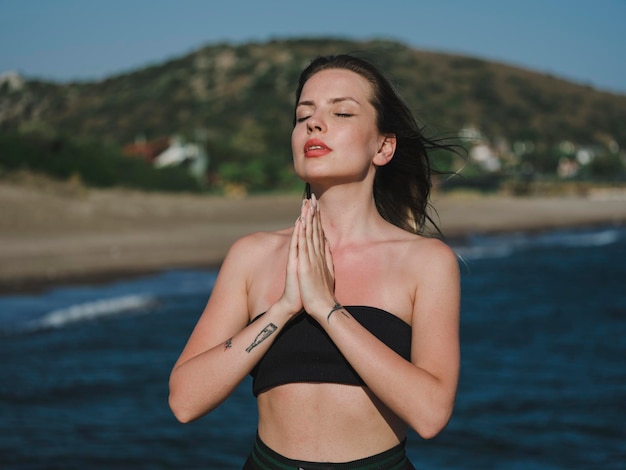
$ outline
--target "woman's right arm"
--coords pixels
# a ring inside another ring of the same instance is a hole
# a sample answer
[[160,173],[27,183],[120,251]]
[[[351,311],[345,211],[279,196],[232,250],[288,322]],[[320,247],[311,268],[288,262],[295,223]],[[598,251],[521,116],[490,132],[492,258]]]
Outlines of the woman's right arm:
[[[171,373],[169,384],[170,390],[169,405],[177,419],[184,423],[192,421],[211,411],[227,398],[263,356],[280,330],[298,310],[299,295],[289,294],[289,266],[285,292],[279,301],[271,306],[261,319],[249,324],[248,295],[249,266],[259,251],[258,235],[251,235],[234,243],[224,261],[207,305]],[[292,235],[289,264],[293,264],[294,239]]]

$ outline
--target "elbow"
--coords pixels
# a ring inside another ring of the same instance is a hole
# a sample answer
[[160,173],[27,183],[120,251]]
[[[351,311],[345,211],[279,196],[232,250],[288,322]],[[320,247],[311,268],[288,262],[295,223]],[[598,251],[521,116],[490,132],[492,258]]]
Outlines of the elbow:
[[185,424],[189,423],[198,419],[210,412],[220,404],[209,400],[207,397],[199,397],[190,391],[170,386],[170,391],[168,401],[170,409],[175,417],[180,423]]
[[180,423],[185,424],[189,423],[201,417],[203,413],[200,408],[198,403],[193,394],[190,394],[190,391],[185,388],[170,381],[168,402],[170,409],[175,417]]
[[447,425],[452,415],[453,408],[453,404],[446,406],[442,406],[437,409],[432,411],[427,417],[423,417],[417,422],[410,424],[418,434],[422,438],[427,440],[436,437]]
[[177,387],[174,378],[174,372],[173,370],[169,383],[169,388],[168,405],[174,416],[180,423],[185,424],[193,421],[193,417],[190,415],[188,407],[184,405],[189,401],[185,400],[181,393],[180,387]]
[[196,418],[184,404],[183,400],[178,399],[175,393],[170,392],[168,400],[169,405],[170,409],[175,417],[180,423],[185,424],[189,423],[195,420]]
[[446,421],[442,423],[431,423],[424,425],[420,426],[417,430],[418,435],[424,439],[427,440],[431,439],[435,437],[444,429],[448,422]]
[[188,387],[184,387],[185,384],[178,375],[175,368],[170,375],[169,388],[168,405],[174,416],[180,423],[185,424],[192,422],[200,416],[195,411],[193,405],[194,401],[190,395]]

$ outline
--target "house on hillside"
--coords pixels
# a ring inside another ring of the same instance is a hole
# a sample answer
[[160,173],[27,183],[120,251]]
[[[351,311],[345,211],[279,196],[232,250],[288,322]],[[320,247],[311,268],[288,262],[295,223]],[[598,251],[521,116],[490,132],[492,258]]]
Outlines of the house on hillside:
[[136,157],[141,158],[147,162],[152,164],[158,155],[165,151],[170,145],[170,137],[161,137],[151,141],[147,141],[144,136],[138,136],[134,143],[124,146],[122,150],[123,154],[130,157]]
[[470,126],[466,126],[459,131],[459,137],[467,143],[469,147],[469,155],[472,161],[478,165],[484,170],[488,172],[495,172],[500,171],[502,167],[501,156],[502,150],[493,146],[477,127]]
[[496,172],[500,170],[502,166],[499,154],[495,150],[492,146],[485,142],[481,142],[472,146],[469,152],[470,158],[484,170],[488,172]]
[[153,165],[156,168],[160,168],[172,166],[182,166],[187,167],[189,172],[200,182],[205,178],[209,161],[207,153],[201,145],[194,143],[190,143],[184,142],[182,138],[175,136],[173,137],[164,137],[150,141],[140,138],[135,143],[127,145],[123,149],[123,153],[128,156],[142,158]]

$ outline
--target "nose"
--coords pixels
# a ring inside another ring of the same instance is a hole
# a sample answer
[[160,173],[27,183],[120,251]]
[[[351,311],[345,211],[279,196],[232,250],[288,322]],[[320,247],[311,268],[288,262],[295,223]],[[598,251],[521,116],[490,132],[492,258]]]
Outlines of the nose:
[[307,125],[307,129],[309,133],[318,132],[323,132],[327,129],[324,121],[318,113],[315,113],[309,117],[306,121]]

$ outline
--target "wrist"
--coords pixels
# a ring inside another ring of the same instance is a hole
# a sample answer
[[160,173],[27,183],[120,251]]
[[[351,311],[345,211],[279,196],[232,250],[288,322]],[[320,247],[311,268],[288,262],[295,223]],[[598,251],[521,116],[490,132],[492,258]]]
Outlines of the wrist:
[[319,302],[315,307],[309,306],[310,310],[307,308],[305,309],[308,314],[313,317],[321,324],[328,324],[331,319],[338,313],[343,311],[345,316],[347,313],[343,306],[335,299],[331,299],[323,302]]
[[285,317],[287,320],[293,317],[302,312],[302,308],[297,308],[292,305],[289,305],[289,303],[279,300],[271,306],[268,310],[269,313],[270,309],[274,315],[275,314],[281,317]]
[[314,318],[319,322],[325,321],[329,311],[340,303],[333,297],[326,297],[324,298],[319,298],[315,299],[315,302],[307,302],[304,307],[304,311]]
[[326,321],[329,322],[334,313],[340,310],[343,310],[344,308],[342,305],[337,302],[335,302],[334,306],[329,310],[326,316]]

